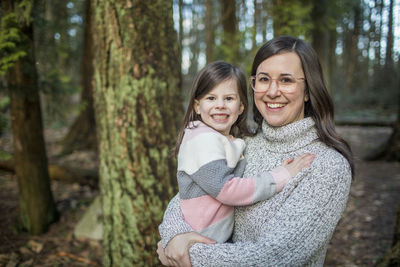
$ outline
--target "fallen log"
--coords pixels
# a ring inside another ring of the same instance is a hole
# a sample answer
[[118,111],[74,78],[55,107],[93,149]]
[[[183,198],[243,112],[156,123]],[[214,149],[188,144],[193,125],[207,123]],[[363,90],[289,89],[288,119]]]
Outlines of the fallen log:
[[[97,170],[74,168],[69,166],[65,166],[54,164],[50,164],[48,165],[50,179],[53,180],[60,181],[68,183],[77,183],[81,185],[87,185],[93,188],[97,188],[98,184],[98,174]],[[14,162],[12,158],[8,160],[0,160],[0,169],[7,172],[11,172],[15,173]]]

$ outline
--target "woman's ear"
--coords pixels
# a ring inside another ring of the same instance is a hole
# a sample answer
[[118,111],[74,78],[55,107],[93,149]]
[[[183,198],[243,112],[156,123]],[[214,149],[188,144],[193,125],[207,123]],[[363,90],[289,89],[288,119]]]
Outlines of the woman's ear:
[[304,98],[304,102],[308,102],[309,100],[309,90],[310,89],[306,88],[305,89],[304,95],[305,93]]
[[196,99],[195,98],[193,108],[196,114],[200,115],[200,111],[199,104],[200,104],[198,100]]

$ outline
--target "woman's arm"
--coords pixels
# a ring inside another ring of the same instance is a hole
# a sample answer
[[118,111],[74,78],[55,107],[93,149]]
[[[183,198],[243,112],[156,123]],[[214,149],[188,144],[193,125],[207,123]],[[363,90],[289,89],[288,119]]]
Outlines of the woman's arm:
[[169,241],[176,235],[184,233],[188,233],[194,231],[185,221],[179,206],[179,196],[177,195],[173,198],[172,198],[164,214],[163,221],[159,226],[159,230],[163,247],[165,248]]
[[[351,179],[350,169],[347,161],[341,158],[327,164],[320,164],[313,168],[311,173],[304,178],[282,204],[274,216],[270,220],[264,221],[260,218],[262,222],[262,229],[257,240],[252,242],[242,242],[218,244],[213,245],[195,244],[190,248],[190,259],[193,266],[279,266],[283,265],[292,266],[299,266],[311,263],[322,264],[324,259],[317,256],[323,255],[336,225],[346,205]],[[263,213],[258,214],[262,217]]]

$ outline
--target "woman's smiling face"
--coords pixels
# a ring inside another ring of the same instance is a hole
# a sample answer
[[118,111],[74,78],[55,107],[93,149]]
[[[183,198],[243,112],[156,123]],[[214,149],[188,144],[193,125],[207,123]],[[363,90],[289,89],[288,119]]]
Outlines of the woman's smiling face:
[[309,98],[305,91],[305,80],[298,80],[294,89],[290,91],[280,90],[276,81],[277,78],[286,75],[291,75],[297,78],[305,78],[300,59],[296,53],[292,52],[285,52],[287,53],[278,54],[268,58],[265,60],[258,66],[256,74],[263,73],[274,79],[266,92],[254,92],[254,99],[256,107],[268,124],[272,126],[283,126],[302,119],[304,118],[304,114],[305,102],[309,100]]

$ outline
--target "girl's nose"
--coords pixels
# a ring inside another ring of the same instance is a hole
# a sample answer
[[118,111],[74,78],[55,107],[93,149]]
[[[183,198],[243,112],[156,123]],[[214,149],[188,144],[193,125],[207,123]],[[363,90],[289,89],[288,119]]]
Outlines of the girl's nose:
[[225,103],[224,99],[218,99],[216,103],[216,107],[219,108],[224,108],[225,107]]

